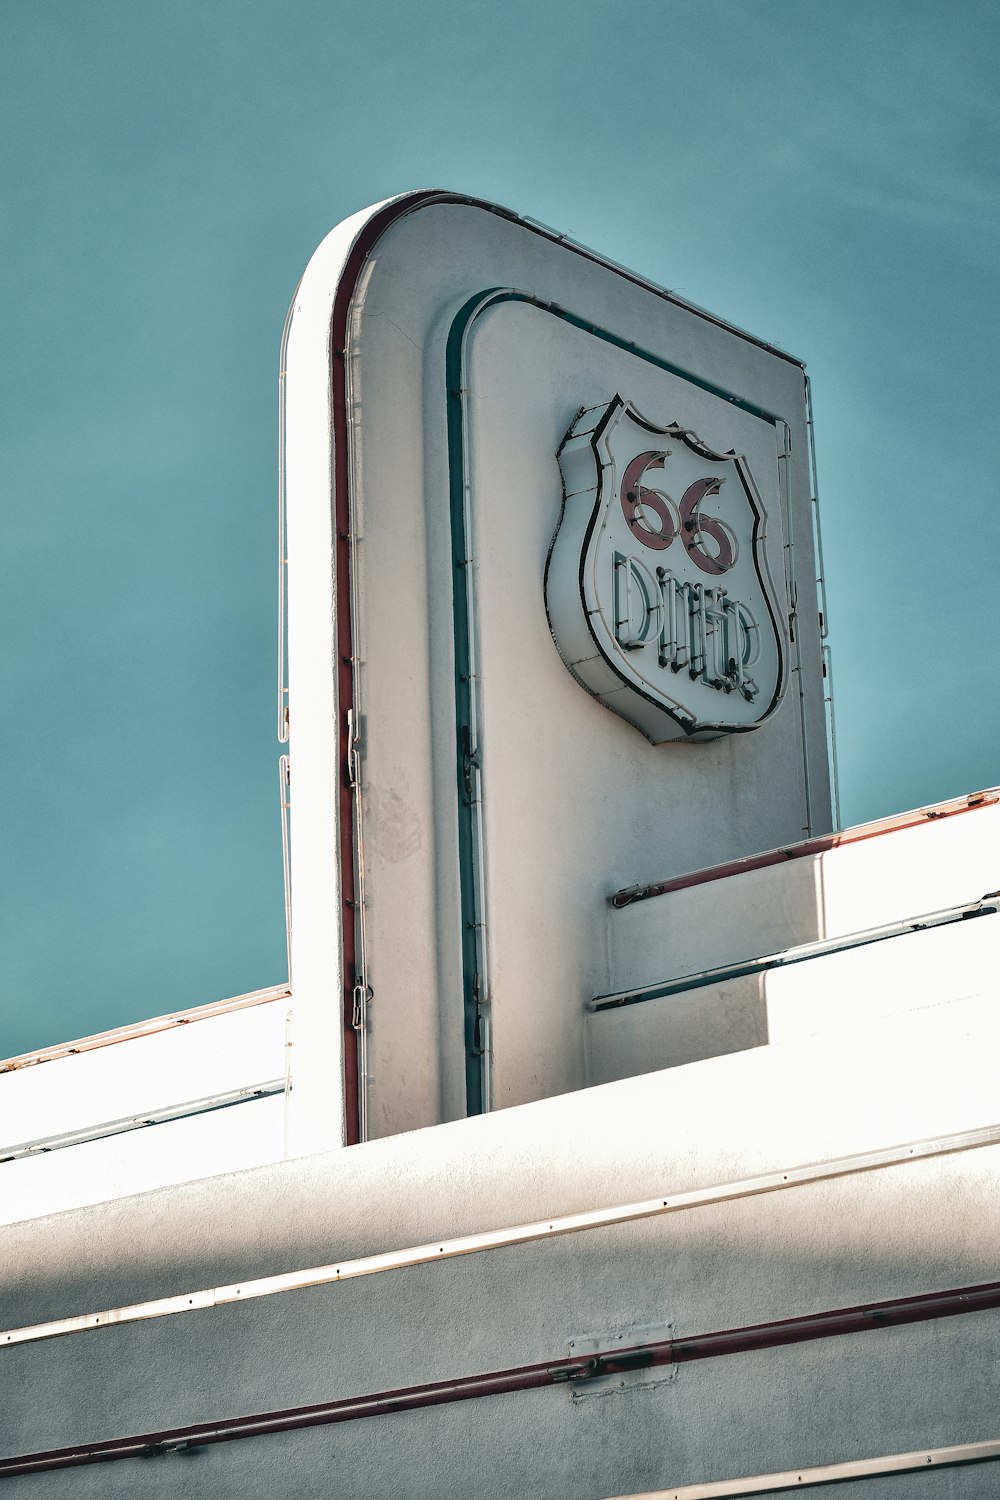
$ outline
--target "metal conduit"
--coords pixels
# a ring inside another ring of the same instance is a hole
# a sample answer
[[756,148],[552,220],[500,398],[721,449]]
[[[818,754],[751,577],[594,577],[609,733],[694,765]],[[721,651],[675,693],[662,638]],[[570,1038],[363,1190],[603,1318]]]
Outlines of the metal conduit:
[[[310,1405],[160,1430],[0,1459],[0,1478],[134,1457],[160,1456],[239,1439],[364,1419],[397,1411],[414,1410],[565,1384],[576,1385],[611,1375],[864,1332],[1000,1308],[1000,1283],[994,1282],[905,1298],[865,1304],[760,1324],[623,1347],[607,1353],[559,1359]],[[686,1489],[656,1492],[664,1497],[755,1493],[754,1489]]]

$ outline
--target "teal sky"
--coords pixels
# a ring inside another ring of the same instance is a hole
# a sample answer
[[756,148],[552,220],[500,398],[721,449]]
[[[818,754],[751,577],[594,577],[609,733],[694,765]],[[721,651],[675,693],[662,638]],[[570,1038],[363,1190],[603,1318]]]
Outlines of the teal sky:
[[369,0],[0,0],[0,146],[3,729],[0,1056],[277,982],[285,975],[274,707],[278,343],[288,300],[310,252],[336,220],[392,192],[429,185],[471,192],[543,220],[806,360],[813,379],[836,684],[843,819],[851,823],[1000,781],[996,366],[998,221],[996,80],[1000,11],[994,0],[530,0]]

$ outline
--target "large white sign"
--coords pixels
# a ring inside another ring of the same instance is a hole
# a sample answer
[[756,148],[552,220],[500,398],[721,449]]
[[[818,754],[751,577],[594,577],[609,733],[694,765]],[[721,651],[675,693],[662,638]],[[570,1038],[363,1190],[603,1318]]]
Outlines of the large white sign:
[[294,298],[285,357],[294,1082],[289,1094],[289,1151],[394,1133],[583,1087],[588,1077],[584,1000],[615,989],[605,914],[609,892],[786,844],[829,827],[823,667],[802,364],[555,234],[485,203],[434,192],[409,195],[345,222],[315,255]]
[[580,411],[559,452],[565,500],[546,569],[546,604],[554,639],[567,667],[586,690],[657,743],[680,739],[706,739],[757,728],[780,704],[786,677],[785,629],[768,568],[765,544],[767,516],[750,468],[739,454],[716,452],[678,424],[657,427],[617,395],[608,403]]

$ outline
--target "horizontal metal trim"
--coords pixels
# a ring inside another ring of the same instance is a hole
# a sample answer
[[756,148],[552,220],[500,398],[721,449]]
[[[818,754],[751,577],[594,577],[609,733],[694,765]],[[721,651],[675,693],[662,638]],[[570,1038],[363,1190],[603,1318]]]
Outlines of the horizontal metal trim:
[[786,1490],[798,1490],[839,1484],[852,1479],[868,1479],[932,1468],[940,1469],[994,1461],[1000,1457],[1000,1440],[921,1450],[860,1460],[850,1461],[732,1480],[712,1481],[618,1497],[614,1500],[719,1500],[723,1497],[744,1497]]
[[589,246],[531,216],[515,215],[506,210],[501,216],[509,217],[556,243],[562,244],[567,249],[618,273],[624,279],[680,308],[701,318],[726,332],[730,333],[804,371],[806,367],[803,360],[774,344],[753,335],[693,302],[682,298],[674,291],[660,287],[621,263],[598,252]]
[[235,997],[152,1018],[68,1042],[22,1054],[0,1061],[0,1074],[10,1072],[132,1040],[218,1016],[276,1001],[292,999],[288,984],[263,989]]
[[[474,1399],[569,1384],[579,1389],[591,1380],[727,1354],[763,1349],[993,1309],[1000,1307],[1000,1282],[874,1303],[742,1328],[632,1345],[597,1354],[584,1353],[571,1357],[309,1405],[270,1411],[0,1459],[0,1478],[132,1457],[157,1456],[245,1438],[364,1419],[393,1412],[424,1409]],[[690,1488],[656,1493],[676,1497],[701,1493],[756,1494],[756,1490]],[[755,1480],[722,1481],[731,1485],[759,1483]],[[794,1481],[800,1486],[807,1471],[801,1470]]]
[[7,1148],[0,1147],[0,1164],[48,1153],[148,1127],[167,1123],[189,1117],[213,1112],[284,1092],[287,1083],[283,1077],[231,1091],[169,1106],[55,1135],[38,1139]]
[[774,849],[735,859],[645,885],[620,889],[608,898],[611,905],[621,908],[636,902],[797,859],[820,854],[859,842],[995,805],[1000,801],[1000,788],[993,787],[965,796],[828,834],[814,837]]
[[589,1003],[590,1012],[598,1012],[646,1002],[797,964],[914,933],[994,914],[1000,911],[996,898],[1000,893],[992,892],[976,901],[907,918],[897,922],[828,939],[821,939],[776,953],[692,973],[674,979],[595,997]]
[[213,1307],[315,1286],[337,1283],[369,1275],[640,1220],[761,1195],[915,1161],[1000,1144],[1000,1123],[986,1127],[794,1167],[749,1178],[646,1200],[462,1236],[306,1269],[41,1323],[0,1332],[0,1348]]
[[671,1341],[671,1362],[684,1363],[785,1346],[805,1342],[948,1318],[970,1313],[1000,1309],[1000,1282],[989,1282],[795,1316],[787,1319],[676,1338]]

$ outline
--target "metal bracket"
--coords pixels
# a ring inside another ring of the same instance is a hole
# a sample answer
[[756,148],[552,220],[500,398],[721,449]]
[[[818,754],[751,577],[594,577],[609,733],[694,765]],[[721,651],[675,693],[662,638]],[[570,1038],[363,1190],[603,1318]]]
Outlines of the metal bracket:
[[345,770],[348,786],[352,789],[358,789],[360,782],[360,738],[358,730],[357,717],[353,708],[348,708],[347,713],[347,752]]
[[480,974],[477,970],[473,977],[472,995],[474,1006],[474,1017],[472,1047],[472,1055],[476,1057],[487,1056],[489,1049],[488,1035],[489,1017]]
[[463,740],[463,777],[466,796],[470,806],[475,799],[475,791],[473,781],[473,771],[478,772],[482,771],[479,747],[473,745],[471,731],[468,726],[463,726],[462,734]]
[[583,1356],[591,1355],[588,1367],[579,1373],[567,1376],[572,1399],[576,1403],[592,1397],[603,1397],[619,1392],[673,1383],[677,1377],[677,1364],[652,1364],[653,1351],[651,1346],[662,1345],[672,1340],[674,1324],[668,1323],[626,1328],[618,1332],[597,1336],[581,1336],[568,1341],[568,1356],[576,1363]]

